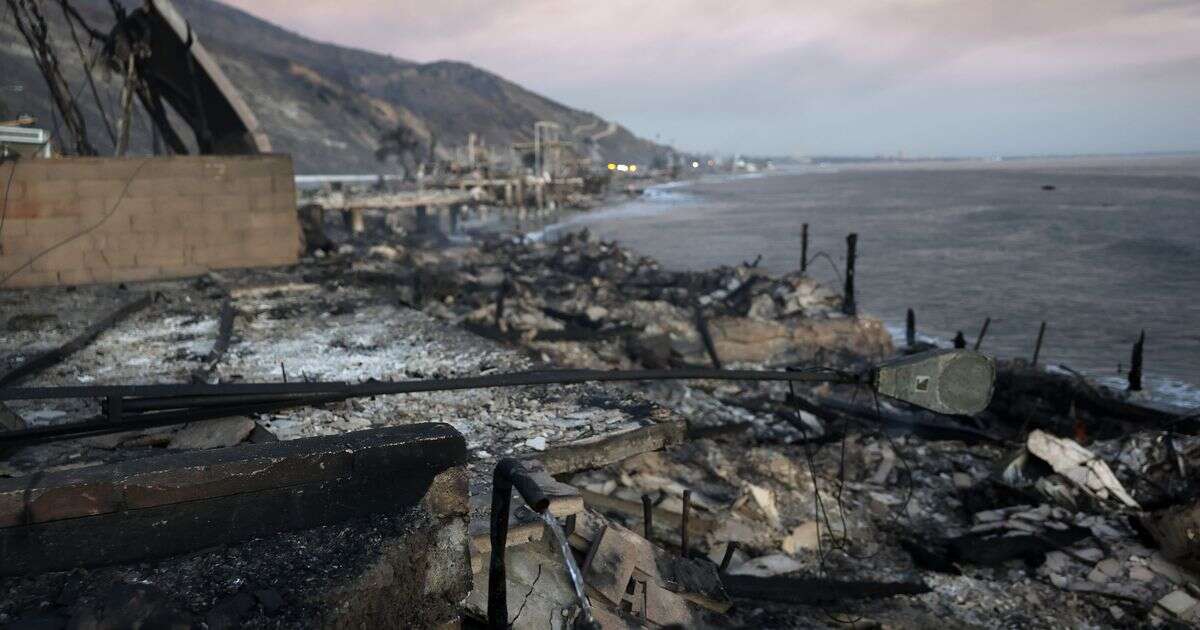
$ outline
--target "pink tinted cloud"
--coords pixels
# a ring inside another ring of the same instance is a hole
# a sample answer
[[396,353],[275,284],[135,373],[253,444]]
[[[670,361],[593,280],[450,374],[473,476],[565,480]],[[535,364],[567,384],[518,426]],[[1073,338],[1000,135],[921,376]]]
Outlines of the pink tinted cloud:
[[[1060,94],[1061,83],[1096,82],[1090,92],[1123,91],[1118,83],[1132,71],[1154,66],[1184,67],[1192,79],[1200,75],[1200,2],[1163,0],[837,0],[768,0],[737,2],[708,0],[602,1],[557,0],[401,2],[377,0],[227,0],[231,4],[315,39],[382,52],[419,62],[450,58],[476,64],[559,100],[631,123],[636,130],[651,134],[650,126],[683,135],[695,127],[650,113],[687,104],[698,112],[742,112],[750,117],[785,117],[795,111],[839,120],[846,112],[890,107],[889,99],[926,91],[952,95],[975,91],[972,101],[983,101],[1006,86],[1046,86],[1047,93]],[[907,113],[893,106],[895,116]]]

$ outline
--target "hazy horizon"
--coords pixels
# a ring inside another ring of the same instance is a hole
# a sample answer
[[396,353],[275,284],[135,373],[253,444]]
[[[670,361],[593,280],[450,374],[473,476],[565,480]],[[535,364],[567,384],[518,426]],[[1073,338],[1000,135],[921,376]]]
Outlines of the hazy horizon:
[[690,150],[782,155],[883,155],[929,156],[1050,155],[1185,152],[1200,150],[1200,129],[1194,123],[1200,98],[1200,3],[1174,0],[1113,0],[987,3],[946,0],[850,1],[827,7],[824,3],[768,1],[739,5],[671,0],[645,5],[624,0],[602,4],[536,0],[500,5],[477,2],[452,2],[430,5],[361,0],[334,4],[317,0],[226,0],[230,4],[311,38],[422,62],[449,59],[475,64],[563,103],[615,120],[638,134]]

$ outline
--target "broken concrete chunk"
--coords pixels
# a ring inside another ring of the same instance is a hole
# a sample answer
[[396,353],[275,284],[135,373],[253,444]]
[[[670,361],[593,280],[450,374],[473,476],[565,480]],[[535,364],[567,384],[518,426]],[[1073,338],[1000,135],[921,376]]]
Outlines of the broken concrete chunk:
[[763,520],[773,528],[777,528],[781,525],[779,512],[776,505],[774,492],[767,488],[751,484],[746,484],[745,493],[734,505],[734,510],[751,519]]
[[786,574],[803,569],[805,565],[799,561],[786,555],[780,554],[774,554],[753,559],[735,567],[730,567],[726,572],[732,575],[745,575],[761,577],[769,577]]
[[819,539],[819,526],[817,522],[813,521],[809,521],[793,529],[792,533],[783,540],[782,547],[783,551],[791,555],[795,555],[802,550],[809,550],[813,551],[818,550],[820,546]]
[[1108,558],[1096,564],[1087,576],[1089,581],[1101,584],[1122,576],[1122,566],[1116,559]]
[[1180,589],[1167,594],[1157,601],[1157,606],[1169,613],[1181,619],[1188,619],[1192,618],[1199,602],[1185,591]]
[[233,446],[240,443],[249,436],[255,427],[255,422],[249,418],[243,417],[228,418],[189,423],[174,434],[167,447],[174,449],[189,449],[193,450],[217,448]]
[[1054,436],[1040,430],[1035,430],[1028,437],[1026,447],[1031,454],[1045,461],[1059,474],[1067,478],[1089,495],[1102,500],[1114,500],[1126,507],[1137,509],[1139,505],[1126,491],[1105,462],[1100,459],[1093,453],[1072,440]]
[[1155,573],[1145,566],[1138,565],[1130,568],[1129,573],[1129,578],[1132,580],[1142,582],[1151,582],[1155,577]]

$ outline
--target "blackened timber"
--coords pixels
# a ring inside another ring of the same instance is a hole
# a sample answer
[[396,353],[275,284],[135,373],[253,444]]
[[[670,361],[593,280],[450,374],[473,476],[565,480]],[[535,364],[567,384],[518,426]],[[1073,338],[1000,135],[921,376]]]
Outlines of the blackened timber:
[[915,314],[912,308],[908,308],[906,315],[906,326],[905,331],[906,347],[913,347],[916,342],[916,333]]
[[[466,463],[466,445],[461,435],[448,425],[431,423],[182,454],[69,471],[71,479],[60,479],[55,472],[32,482],[29,478],[0,479],[0,500],[15,496],[16,503],[0,504],[0,514],[15,513],[21,524],[0,527],[0,575],[26,575],[158,558],[277,533],[338,523],[374,514],[403,512],[419,505],[440,474]],[[33,523],[30,514],[41,514],[46,518]]]
[[801,246],[800,269],[801,275],[805,275],[807,271],[808,257],[808,224],[804,223],[802,226],[801,235]]
[[58,347],[33,358],[27,361],[0,377],[0,388],[7,387],[23,379],[36,374],[59,363],[71,355],[88,345],[100,335],[128,317],[142,310],[151,303],[151,296],[147,294],[122,306],[98,322],[87,328],[84,332]]
[[973,349],[977,351],[980,349],[982,342],[986,335],[990,324],[990,317],[986,317],[979,334],[974,345]]
[[820,578],[774,577],[762,577],[743,575],[722,575],[722,580],[727,591],[730,596],[793,604],[812,605],[848,600],[881,598],[902,595],[916,595],[929,592],[930,588],[921,582],[900,582],[842,581]]
[[870,422],[882,423],[884,429],[902,434],[914,434],[929,440],[957,440],[969,443],[984,442],[1002,444],[1006,443],[1004,437],[983,429],[973,427],[956,420],[954,416],[949,416],[926,411],[906,412],[872,404],[861,405],[830,397],[821,397],[808,403],[816,407],[823,407]]
[[708,324],[701,307],[697,304],[694,308],[694,315],[696,327],[713,367],[717,369],[722,369],[722,364],[716,349]]
[[1031,365],[1036,365],[1039,357],[1046,328],[1046,322],[1042,321],[1040,325],[1035,345],[1033,356],[1031,361]]
[[843,313],[849,316],[856,316],[857,310],[855,295],[855,274],[857,238],[857,233],[852,233],[847,236],[847,258],[846,263],[844,292],[842,309]]

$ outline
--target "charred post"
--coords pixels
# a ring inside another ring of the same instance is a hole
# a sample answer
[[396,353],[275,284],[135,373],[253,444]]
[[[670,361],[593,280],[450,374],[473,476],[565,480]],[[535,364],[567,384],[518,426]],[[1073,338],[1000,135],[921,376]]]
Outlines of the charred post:
[[722,369],[722,364],[720,359],[705,316],[702,307],[697,303],[694,308],[694,315],[696,327],[713,367],[717,369]]
[[980,349],[982,342],[986,335],[990,324],[990,317],[986,317],[979,334],[974,345],[973,349],[977,351]]
[[1128,376],[1128,391],[1141,391],[1143,387],[1142,379],[1143,375],[1143,356],[1145,336],[1144,330],[1142,330],[1138,339],[1133,346],[1131,360],[1131,367]]
[[1036,367],[1043,341],[1046,328],[1046,322],[1043,321],[1040,326],[1035,345],[1033,356],[1030,364]]
[[807,271],[808,255],[808,224],[804,223],[802,226],[801,235],[801,246],[800,269],[801,275],[805,275]]
[[845,275],[845,280],[843,304],[843,313],[849,316],[856,316],[857,312],[854,283],[855,273],[857,237],[857,233],[852,233],[847,236],[847,255]]
[[905,336],[906,346],[911,348],[916,345],[916,333],[915,314],[912,308],[908,308],[906,315],[906,323]]

